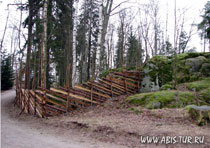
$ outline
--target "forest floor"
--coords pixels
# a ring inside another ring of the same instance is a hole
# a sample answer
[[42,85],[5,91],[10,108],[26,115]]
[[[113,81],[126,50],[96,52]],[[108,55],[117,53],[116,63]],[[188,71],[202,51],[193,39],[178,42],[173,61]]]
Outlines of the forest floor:
[[[33,131],[38,132],[39,139],[34,140],[38,140],[45,137],[53,136],[51,137],[60,140],[52,140],[53,143],[60,142],[65,146],[66,145],[72,143],[74,147],[94,147],[92,148],[105,147],[109,148],[112,147],[116,148],[119,147],[142,148],[146,147],[181,148],[183,147],[188,148],[210,148],[210,126],[204,126],[200,127],[192,123],[183,109],[163,109],[149,110],[142,108],[134,109],[124,103],[125,95],[108,101],[102,106],[95,106],[79,110],[57,117],[52,117],[45,119],[35,118],[32,116],[24,114],[18,116],[19,109],[13,106],[11,101],[1,110],[8,113],[7,118],[9,118],[15,122],[19,123],[15,126],[18,128],[25,128],[24,133]],[[167,144],[163,141],[157,144],[143,144],[141,140],[142,136],[154,136],[163,137],[170,136],[171,138],[176,136],[178,142],[175,144]],[[184,144],[179,142],[179,136],[204,137],[204,144]],[[10,142],[5,139],[11,135],[4,135],[4,126],[9,128],[6,122],[9,119],[4,119],[5,113],[2,116],[3,127],[2,130],[3,132],[2,139],[4,145]],[[58,144],[53,147],[60,147]],[[32,133],[31,135],[30,139],[33,139]]]

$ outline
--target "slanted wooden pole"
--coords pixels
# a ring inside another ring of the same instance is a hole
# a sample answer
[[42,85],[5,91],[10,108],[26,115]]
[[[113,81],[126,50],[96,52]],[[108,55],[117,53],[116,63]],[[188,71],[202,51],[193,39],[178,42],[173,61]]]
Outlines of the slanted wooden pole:
[[91,107],[93,105],[92,100],[93,102],[93,95],[92,90],[93,92],[93,86],[91,81]]
[[29,92],[26,92],[27,96],[27,111],[29,115],[30,113],[30,97],[28,93]]
[[[35,92],[34,100],[34,116],[36,116],[37,112],[36,111],[36,107],[37,106],[36,102],[37,104],[36,99],[36,94]],[[36,92],[34,90],[32,91]]]
[[69,108],[69,104],[70,102],[69,103],[70,99],[69,96],[70,98],[69,91],[70,93],[69,89],[69,85],[68,88],[68,93],[66,105],[66,114],[68,112]]
[[124,84],[126,93],[127,95],[127,86],[126,79],[124,79]]
[[110,78],[111,82],[111,96],[113,99],[113,93],[112,80],[112,73]]
[[[43,111],[42,116],[43,118],[46,117],[46,100],[47,98],[46,91],[44,91],[44,95],[42,107]],[[46,86],[46,85],[45,84],[45,86]]]

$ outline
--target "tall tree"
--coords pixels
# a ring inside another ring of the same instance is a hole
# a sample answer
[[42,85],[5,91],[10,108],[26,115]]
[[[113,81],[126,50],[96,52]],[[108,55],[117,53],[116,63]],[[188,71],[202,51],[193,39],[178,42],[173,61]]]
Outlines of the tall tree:
[[105,40],[107,32],[108,25],[110,17],[110,15],[112,11],[113,0],[102,0],[102,26],[101,30],[100,45],[100,49],[99,66],[99,71],[102,71],[106,69],[107,62],[106,59],[106,54],[107,54],[105,50]]
[[47,66],[48,62],[47,64],[47,11],[48,1],[46,0],[44,0],[43,11],[43,29],[42,38],[41,53],[41,86],[42,88],[46,88],[46,83],[47,77],[46,79],[47,73],[46,75]]
[[126,63],[127,67],[135,67],[136,65],[137,58],[141,58],[140,57],[136,57],[138,49],[138,39],[137,41],[135,34],[134,36],[132,29],[128,38],[128,44],[127,57],[127,61]]
[[182,31],[179,38],[179,43],[178,47],[179,53],[184,53],[185,51],[186,46],[188,41],[188,37],[186,32],[184,31]]
[[1,56],[1,90],[7,90],[11,88],[13,86],[14,76],[12,65],[11,61],[12,59],[10,55],[8,56]]
[[32,25],[33,11],[33,2],[32,0],[28,0],[28,6],[29,14],[27,19],[28,31],[28,38],[27,43],[28,41],[27,51],[26,66],[25,81],[25,87],[26,89],[30,89],[30,69],[31,71],[30,67],[31,68],[30,64],[32,63],[30,63],[31,57],[31,52],[32,48],[31,50],[32,46],[31,48],[32,36],[32,31],[33,23]]
[[64,13],[66,16],[65,22],[66,24],[66,39],[65,43],[66,42],[65,46],[66,58],[66,68],[67,66],[66,73],[66,86],[67,88],[72,87],[72,76],[73,60],[73,30],[74,24],[73,19],[74,9],[73,5],[74,1],[72,0],[68,0],[70,1],[66,1],[67,6],[66,7],[66,14],[64,11]]
[[81,83],[86,81],[90,79],[91,77],[93,78],[95,77],[96,65],[96,61],[98,44],[99,22],[99,5],[98,1],[89,0],[85,0],[82,6],[82,13],[80,16],[80,24],[78,25],[76,41],[77,41],[76,49],[78,65],[79,69],[79,80]]
[[[209,1],[205,4],[204,13],[202,16],[202,20],[203,19],[198,25],[198,29],[202,31],[202,36],[203,36],[209,40],[209,53],[210,51],[210,1]],[[204,38],[204,41],[206,40]]]

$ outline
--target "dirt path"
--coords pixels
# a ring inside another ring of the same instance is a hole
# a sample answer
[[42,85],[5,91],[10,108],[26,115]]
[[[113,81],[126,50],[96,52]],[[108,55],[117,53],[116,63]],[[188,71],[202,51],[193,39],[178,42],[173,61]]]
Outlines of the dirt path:
[[[15,95],[15,90],[11,90],[2,93],[2,110],[2,124],[1,122],[2,129],[1,133],[3,137],[1,142],[2,148],[71,148],[147,148],[151,148],[155,147],[160,148],[206,148],[210,148],[210,127],[206,126],[200,127],[190,122],[183,109],[169,109],[149,110],[142,108],[137,108],[133,109],[128,106],[123,101],[126,96],[112,99],[107,101],[103,106],[96,106],[88,108],[84,108],[80,110],[76,110],[68,114],[46,119],[37,118],[30,115],[23,114],[18,116],[19,111],[18,107],[14,107],[13,102]],[[144,144],[140,142],[141,136],[156,136],[161,137],[172,136],[205,136],[204,144],[182,144],[178,143],[174,145],[172,144]]]
[[13,106],[13,102],[15,95],[15,90],[9,90],[11,91],[6,91],[1,94],[1,147],[4,148],[61,148],[105,148],[107,147],[112,148],[123,147],[122,145],[118,146],[113,144],[100,142],[91,138],[86,137],[72,130],[58,127],[53,127],[42,124],[47,119],[41,119],[35,118],[31,116],[28,116],[24,114],[19,117],[18,114],[19,110]]

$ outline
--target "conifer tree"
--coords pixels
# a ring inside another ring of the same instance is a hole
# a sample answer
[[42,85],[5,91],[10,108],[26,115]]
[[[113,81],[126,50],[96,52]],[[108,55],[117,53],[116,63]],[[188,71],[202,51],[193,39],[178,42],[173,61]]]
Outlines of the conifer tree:
[[7,90],[13,87],[14,75],[12,67],[11,58],[11,56],[6,56],[8,57],[3,57],[1,63],[1,90]]

